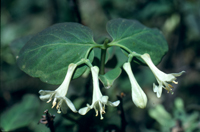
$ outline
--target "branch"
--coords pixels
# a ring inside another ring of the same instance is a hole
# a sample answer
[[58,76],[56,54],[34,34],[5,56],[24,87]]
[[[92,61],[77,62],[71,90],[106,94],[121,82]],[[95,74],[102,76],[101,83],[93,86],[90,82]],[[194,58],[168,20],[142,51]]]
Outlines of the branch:
[[55,115],[50,115],[52,114],[48,113],[48,109],[44,111],[44,114],[47,114],[45,115],[43,115],[39,122],[38,121],[38,125],[39,123],[44,124],[49,128],[51,132],[55,132],[55,127],[54,129],[53,121],[55,117]]

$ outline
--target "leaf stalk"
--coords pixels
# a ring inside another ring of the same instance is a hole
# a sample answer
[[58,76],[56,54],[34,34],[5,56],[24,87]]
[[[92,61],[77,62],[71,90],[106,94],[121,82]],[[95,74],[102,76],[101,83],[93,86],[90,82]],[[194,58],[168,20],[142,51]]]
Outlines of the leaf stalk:
[[105,74],[105,69],[104,71],[105,67],[105,61],[106,55],[106,51],[108,47],[107,44],[109,43],[109,39],[105,39],[103,46],[103,48],[101,50],[101,59],[100,70],[100,74],[103,75]]

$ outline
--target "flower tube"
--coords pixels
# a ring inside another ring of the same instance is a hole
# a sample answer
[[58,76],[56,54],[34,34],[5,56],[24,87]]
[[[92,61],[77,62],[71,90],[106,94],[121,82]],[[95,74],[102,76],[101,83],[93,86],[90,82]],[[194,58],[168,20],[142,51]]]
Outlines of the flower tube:
[[77,111],[73,104],[66,96],[68,90],[69,84],[71,80],[73,73],[76,70],[74,69],[78,66],[77,65],[72,63],[68,66],[68,70],[64,80],[60,86],[54,91],[46,90],[41,90],[39,91],[40,95],[40,99],[44,101],[44,100],[48,100],[47,103],[51,102],[52,98],[53,99],[52,106],[52,108],[57,104],[56,108],[58,113],[61,113],[61,111],[64,113],[66,113],[66,107],[68,106],[73,112],[77,112]]
[[108,96],[103,96],[100,90],[99,86],[99,82],[98,78],[99,68],[96,66],[92,67],[91,68],[93,83],[93,92],[92,103],[91,105],[87,104],[87,106],[82,108],[78,111],[81,115],[85,115],[89,110],[94,108],[95,112],[96,112],[96,116],[98,116],[98,110],[100,114],[100,119],[103,119],[102,113],[103,115],[105,112],[105,105],[113,106],[114,107],[118,106],[120,102],[119,100],[112,103],[113,102],[108,101]]
[[179,83],[175,81],[176,79],[176,77],[180,76],[186,71],[183,71],[179,73],[174,73],[166,74],[158,69],[153,63],[149,55],[150,54],[144,53],[146,54],[141,55],[141,57],[146,63],[149,67],[155,76],[158,83],[158,86],[154,84],[153,85],[153,91],[157,93],[157,97],[159,98],[161,97],[162,89],[163,88],[167,90],[168,92],[172,92],[172,90],[173,86],[167,82],[171,82],[175,84],[177,84]]
[[145,108],[147,103],[147,99],[146,95],[141,88],[137,82],[134,76],[129,62],[125,63],[124,63],[123,67],[126,72],[127,73],[131,84],[132,92],[132,100],[137,107],[141,108]]

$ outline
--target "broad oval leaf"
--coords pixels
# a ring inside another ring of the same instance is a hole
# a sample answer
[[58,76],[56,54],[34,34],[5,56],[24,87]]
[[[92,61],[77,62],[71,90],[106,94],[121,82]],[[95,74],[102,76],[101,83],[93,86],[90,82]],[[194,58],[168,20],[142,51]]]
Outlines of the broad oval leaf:
[[[154,64],[158,64],[162,58],[168,50],[168,46],[166,41],[160,30],[154,29],[152,29],[145,26],[138,22],[139,21],[122,19],[118,18],[120,19],[115,19],[108,22],[107,25],[107,30],[110,35],[113,39],[113,41],[107,45],[112,46],[118,46],[122,48],[124,50],[131,52],[135,52],[141,54],[147,53],[150,54],[151,58],[154,63]],[[136,58],[134,61],[138,63],[145,63],[140,58]]]
[[[17,60],[20,69],[24,71],[31,76],[38,77],[43,81],[50,84],[61,84],[67,72],[68,66],[71,63],[76,63],[82,59],[89,56],[90,61],[92,61],[94,57],[93,51],[90,50],[94,47],[96,43],[94,42],[92,32],[90,29],[80,24],[74,23],[61,23],[52,26],[42,31],[31,38],[21,50],[18,56],[19,56]],[[88,66],[84,65],[78,67],[76,71],[73,78],[76,78],[83,74],[87,67]]]

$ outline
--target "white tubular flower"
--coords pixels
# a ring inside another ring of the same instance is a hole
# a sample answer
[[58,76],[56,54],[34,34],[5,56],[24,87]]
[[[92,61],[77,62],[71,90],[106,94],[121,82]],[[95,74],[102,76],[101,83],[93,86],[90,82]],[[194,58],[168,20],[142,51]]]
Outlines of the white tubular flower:
[[[77,65],[72,63],[68,66],[68,70],[64,80],[60,86],[54,91],[46,90],[41,90],[39,91],[40,95],[40,99],[44,101],[47,100],[48,100],[47,103],[48,103],[53,99],[52,105],[52,109],[56,104],[57,103],[56,109],[58,110],[57,113],[61,113],[61,111],[64,113],[68,112],[66,111],[67,105],[73,112],[77,112],[77,111],[73,104],[69,99],[65,97],[67,93],[70,81],[71,81],[71,78],[75,69]],[[58,100],[58,104],[57,102]]]
[[168,92],[172,92],[172,88],[174,87],[166,82],[171,82],[175,84],[177,84],[179,83],[175,81],[176,79],[176,77],[180,76],[186,71],[183,71],[179,73],[174,73],[166,74],[158,69],[153,63],[149,55],[150,54],[144,53],[146,54],[141,55],[141,57],[146,63],[149,67],[155,76],[157,81],[159,85],[158,86],[154,84],[153,85],[153,91],[157,93],[157,97],[159,98],[161,97],[162,89],[163,88],[167,90]]
[[113,106],[114,107],[118,106],[120,102],[119,100],[112,103],[113,102],[108,101],[108,96],[103,96],[100,90],[99,86],[99,82],[98,78],[99,68],[96,66],[92,67],[91,69],[93,81],[93,96],[92,103],[91,105],[87,104],[87,107],[82,108],[78,111],[81,115],[85,115],[89,110],[94,108],[96,113],[96,116],[98,116],[98,111],[99,111],[101,119],[103,119],[102,113],[103,115],[105,112],[105,105]]
[[146,95],[138,84],[134,76],[129,62],[125,63],[124,63],[123,67],[126,72],[127,73],[131,84],[132,90],[132,100],[137,107],[141,108],[145,108],[147,103],[147,99]]

